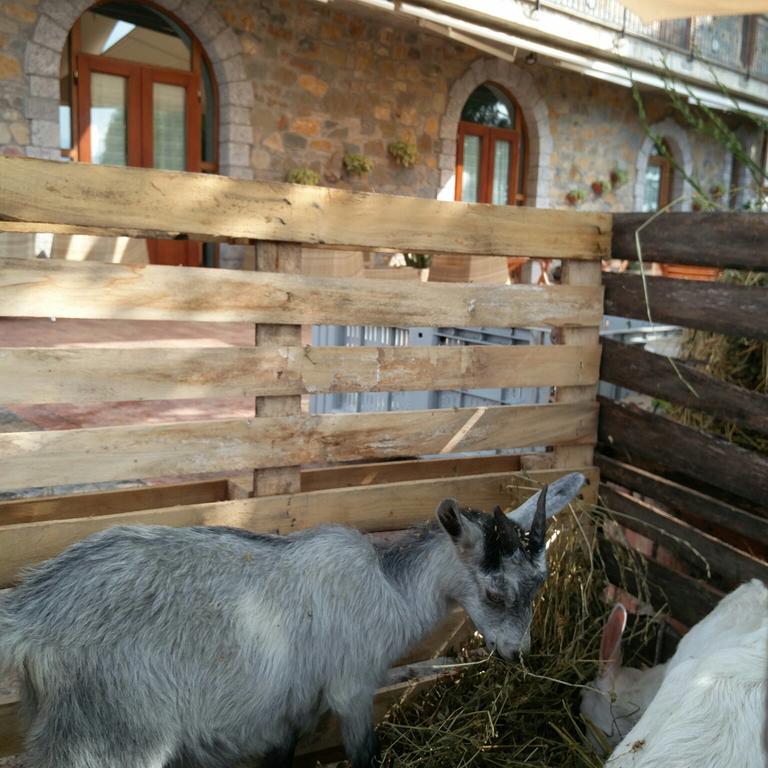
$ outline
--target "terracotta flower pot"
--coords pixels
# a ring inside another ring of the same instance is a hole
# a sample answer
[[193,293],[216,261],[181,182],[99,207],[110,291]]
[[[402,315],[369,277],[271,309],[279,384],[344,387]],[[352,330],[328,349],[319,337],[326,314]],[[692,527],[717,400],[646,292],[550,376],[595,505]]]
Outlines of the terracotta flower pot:
[[719,277],[722,271],[718,268],[672,264],[660,264],[660,269],[663,276],[671,278],[692,280],[713,281]]

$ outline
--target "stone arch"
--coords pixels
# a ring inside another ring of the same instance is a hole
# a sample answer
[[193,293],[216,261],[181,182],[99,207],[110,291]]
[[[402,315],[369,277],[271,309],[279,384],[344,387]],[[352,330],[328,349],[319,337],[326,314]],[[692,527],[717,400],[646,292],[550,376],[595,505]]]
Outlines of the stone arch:
[[527,131],[527,200],[537,207],[547,207],[550,203],[549,194],[552,172],[549,163],[553,149],[553,145],[546,106],[530,74],[510,62],[499,59],[477,59],[465,74],[455,82],[449,93],[447,108],[440,125],[441,151],[439,159],[440,181],[439,199],[454,200],[457,129],[463,107],[471,93],[480,85],[489,81],[496,82],[508,89],[522,109]]
[[[693,163],[691,145],[686,131],[669,117],[650,126],[651,135],[661,137],[666,140],[675,159],[681,166],[686,176],[691,177],[693,172]],[[639,211],[642,207],[646,168],[655,148],[653,137],[646,134],[637,157],[634,193],[634,209]],[[672,195],[672,199],[685,198],[678,205],[674,206],[674,210],[690,211],[692,207],[692,200],[690,184],[678,173],[674,175]]]
[[[211,63],[218,88],[219,116],[219,173],[239,178],[254,178],[250,161],[252,145],[251,113],[254,101],[251,82],[247,79],[239,38],[227,25],[211,0],[152,0],[157,7],[182,21],[199,40]],[[38,7],[39,13],[32,39],[26,45],[24,66],[29,88],[25,111],[30,123],[30,144],[26,151],[29,156],[59,159],[59,73],[61,57],[69,31],[80,16],[94,4],[92,0],[73,0],[63,3],[58,0],[41,0]]]

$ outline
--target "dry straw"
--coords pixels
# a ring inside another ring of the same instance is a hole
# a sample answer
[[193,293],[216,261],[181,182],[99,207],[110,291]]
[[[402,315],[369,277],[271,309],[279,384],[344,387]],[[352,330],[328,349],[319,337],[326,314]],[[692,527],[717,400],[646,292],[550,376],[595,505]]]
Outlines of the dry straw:
[[[466,768],[471,767],[594,768],[603,762],[584,742],[585,725],[579,715],[580,690],[595,678],[601,630],[610,607],[603,599],[607,581],[605,571],[597,552],[595,532],[603,522],[603,514],[596,509],[579,517],[566,514],[552,537],[549,552],[550,575],[537,600],[532,631],[533,649],[522,664],[507,663],[493,656],[480,663],[460,668],[457,673],[393,710],[378,730],[386,768]],[[626,548],[608,543],[616,559],[642,586],[640,598],[647,602],[646,576],[640,559]],[[647,645],[656,632],[658,617],[640,617],[628,639],[629,648]],[[462,650],[463,662],[480,654],[477,640]],[[632,663],[634,651],[625,659]]]

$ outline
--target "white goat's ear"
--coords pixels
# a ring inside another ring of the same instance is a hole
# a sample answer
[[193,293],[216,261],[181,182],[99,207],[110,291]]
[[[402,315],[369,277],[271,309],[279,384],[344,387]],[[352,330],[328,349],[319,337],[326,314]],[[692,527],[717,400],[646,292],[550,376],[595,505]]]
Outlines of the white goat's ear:
[[621,664],[621,639],[627,623],[627,610],[621,603],[617,603],[612,610],[606,622],[601,638],[599,668],[599,677],[614,676],[618,671]]
[[[548,485],[548,490],[546,496],[546,519],[551,518],[573,500],[579,492],[586,479],[582,473],[574,472],[564,476]],[[509,512],[507,516],[522,529],[528,532],[531,528],[541,493],[537,492],[516,509]]]
[[436,515],[442,527],[449,535],[458,549],[462,551],[469,551],[482,542],[483,538],[483,532],[480,524],[463,513],[457,500],[448,498],[440,502],[436,510]]

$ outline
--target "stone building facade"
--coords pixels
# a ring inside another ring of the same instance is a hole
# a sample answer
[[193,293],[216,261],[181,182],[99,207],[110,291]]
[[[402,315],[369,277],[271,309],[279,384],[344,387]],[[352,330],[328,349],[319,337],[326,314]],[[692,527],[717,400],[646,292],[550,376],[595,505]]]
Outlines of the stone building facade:
[[[497,83],[513,96],[522,111],[527,131],[525,204],[555,208],[566,207],[569,190],[584,190],[583,209],[615,211],[638,209],[642,201],[645,166],[654,146],[642,126],[630,89],[558,67],[520,53],[513,63],[419,27],[370,10],[304,0],[156,0],[154,7],[178,18],[199,40],[211,64],[218,90],[219,172],[241,178],[283,180],[292,168],[305,167],[318,172],[321,185],[447,199],[454,199],[457,127],[463,105],[476,87],[485,82]],[[92,4],[86,0],[15,0],[0,5],[0,152],[41,157],[59,158],[59,66],[67,34],[75,20]],[[661,93],[646,95],[650,115],[687,171],[706,187],[731,184],[733,160],[720,144],[687,131],[674,120],[673,111]],[[399,137],[417,146],[418,160],[411,169],[397,165],[387,152],[388,144]],[[363,178],[351,177],[343,170],[342,157],[351,151],[370,158],[374,168]],[[616,166],[628,171],[628,182],[598,197],[590,191],[591,181],[608,178]],[[681,180],[678,192],[687,192]]]

